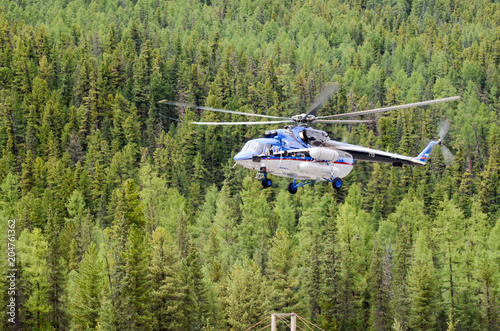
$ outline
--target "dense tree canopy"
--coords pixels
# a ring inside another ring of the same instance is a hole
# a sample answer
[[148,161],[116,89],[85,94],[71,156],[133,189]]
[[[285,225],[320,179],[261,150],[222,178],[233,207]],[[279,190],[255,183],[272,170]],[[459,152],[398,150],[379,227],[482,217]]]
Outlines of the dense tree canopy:
[[[0,203],[2,252],[6,252],[6,220],[16,218],[19,326],[26,329],[122,330],[127,329],[196,330],[243,330],[273,312],[297,312],[327,330],[500,330],[500,184],[500,5],[493,1],[255,0],[232,1],[222,0],[76,0],[16,1],[0,0]],[[453,122],[445,143],[456,155],[449,167],[436,147],[426,168],[398,168],[359,162],[338,193],[324,183],[302,188],[293,196],[285,192],[287,181],[276,177],[274,188],[263,191],[251,172],[233,165],[232,158],[248,139],[261,136],[268,126],[198,127],[184,122],[245,120],[237,116],[159,105],[161,99],[278,116],[289,116],[305,110],[325,81],[341,82],[341,88],[320,112],[326,115],[459,95],[462,101],[371,116],[376,124],[323,127],[333,138],[415,156],[429,140],[436,138],[441,116]],[[3,292],[0,298],[5,308],[8,298]]]

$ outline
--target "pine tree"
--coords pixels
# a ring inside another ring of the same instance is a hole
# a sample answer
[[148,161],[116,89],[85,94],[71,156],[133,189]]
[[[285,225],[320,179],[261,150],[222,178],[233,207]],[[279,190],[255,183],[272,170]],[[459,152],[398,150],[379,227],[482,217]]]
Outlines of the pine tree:
[[384,254],[382,254],[382,249],[379,248],[377,238],[374,239],[375,244],[372,253],[372,259],[368,275],[369,276],[371,299],[371,314],[370,319],[371,325],[374,330],[390,330],[392,323],[392,317],[390,309],[391,285],[392,277],[392,253],[390,247],[384,249]]
[[5,219],[15,219],[16,215],[16,206],[20,198],[20,191],[19,178],[15,174],[9,173],[3,180],[0,186],[0,215]]
[[258,182],[254,181],[249,177],[246,177],[243,182],[243,189],[241,192],[242,203],[240,209],[242,215],[242,219],[238,229],[239,235],[239,247],[244,252],[244,256],[251,259],[258,253],[260,243],[269,237],[274,229],[270,216],[271,210],[267,200],[266,193],[262,191]]
[[205,324],[206,325],[210,310],[210,305],[208,291],[202,272],[202,267],[199,254],[195,245],[190,245],[189,254],[184,265],[185,285],[187,289],[187,300],[185,306],[185,315],[187,318],[187,323],[189,330],[201,330]]
[[407,328],[409,324],[409,318],[410,296],[408,281],[407,277],[410,267],[413,255],[412,245],[413,243],[413,232],[410,226],[403,223],[397,230],[395,242],[395,253],[393,275],[393,295],[391,299],[391,309],[396,320],[402,328]]
[[280,192],[277,197],[275,205],[273,211],[276,216],[276,220],[277,226],[287,230],[292,236],[295,233],[297,224],[296,212],[296,208],[294,204],[290,204],[289,195],[285,192]]
[[231,191],[228,185],[224,185],[219,192],[216,203],[216,213],[213,222],[213,226],[217,229],[217,233],[222,249],[221,255],[222,259],[226,265],[230,265],[234,263],[234,258],[233,254],[237,238],[237,233],[235,229],[237,223],[238,207],[231,195]]
[[164,179],[160,178],[149,163],[145,163],[139,171],[140,184],[141,186],[140,197],[144,206],[145,228],[146,232],[152,234],[155,229],[161,224],[164,224],[165,214],[167,214],[168,202],[169,197],[168,194],[168,188]]
[[317,233],[314,233],[313,235],[309,261],[307,269],[308,271],[308,276],[306,281],[307,293],[309,297],[309,309],[312,319],[315,320],[321,315],[320,296],[321,292],[320,251],[321,247],[319,245],[319,237]]
[[207,190],[204,198],[204,202],[201,207],[197,212],[196,217],[196,227],[193,229],[199,231],[199,233],[194,233],[195,237],[197,237],[200,244],[204,244],[208,240],[217,210],[217,205],[218,192],[217,188],[215,184],[210,186]]
[[100,302],[101,308],[99,312],[99,320],[96,329],[100,331],[116,331],[117,329],[116,315],[114,309],[112,301],[109,297],[109,294],[103,294]]
[[88,222],[90,216],[87,212],[83,195],[79,190],[75,190],[70,196],[66,205],[68,213],[71,218],[66,220],[66,222],[71,222],[72,226],[75,230],[76,239],[78,244],[80,256],[83,256],[83,253],[86,252],[87,248],[92,240],[92,230],[91,226]]
[[48,268],[46,259],[48,252],[48,244],[39,228],[36,228],[31,232],[24,230],[19,238],[18,245],[18,258],[23,270],[23,274],[25,287],[21,290],[26,301],[20,303],[19,311],[22,312],[22,321],[24,327],[34,330],[44,330],[50,328],[50,313],[49,291]]
[[185,289],[181,285],[180,273],[181,269],[180,256],[177,246],[171,238],[162,227],[158,227],[153,233],[151,241],[151,249],[149,267],[149,274],[147,278],[151,283],[151,295],[152,299],[151,306],[154,316],[153,330],[183,330],[186,326],[186,318],[183,314],[183,304],[185,301]]
[[445,285],[442,287],[449,289],[450,308],[454,310],[456,301],[457,283],[458,274],[457,269],[463,262],[463,239],[462,234],[464,231],[463,225],[464,217],[460,210],[451,200],[447,200],[441,203],[439,212],[435,221],[434,236],[432,240],[439,249],[440,253],[440,263],[443,267],[443,281],[445,278]]
[[149,273],[148,267],[149,253],[145,243],[144,234],[134,225],[130,227],[127,241],[126,248],[122,255],[124,263],[122,267],[124,272],[124,276],[120,284],[118,284],[121,298],[121,304],[117,310],[117,321],[120,328],[132,329],[151,330],[153,327],[153,315],[151,311],[151,294],[150,281],[146,278]]
[[498,328],[498,312],[499,310],[492,290],[497,286],[498,269],[496,264],[493,262],[492,253],[484,250],[482,253],[477,255],[475,264],[476,276],[481,283],[482,305],[484,320],[483,328],[487,330],[494,330]]
[[[385,166],[380,164],[374,164],[372,173],[370,181],[367,186],[367,199],[366,208],[369,210],[375,211],[375,206],[376,206],[384,211],[387,210],[384,208],[385,202],[385,197],[389,183],[389,177],[386,170],[387,170]],[[378,228],[376,225],[375,230]],[[384,215],[384,213],[381,214]]]
[[297,290],[299,285],[299,280],[297,277],[297,267],[291,240],[285,230],[278,230],[274,239],[269,253],[268,272],[269,286],[273,288],[270,298],[270,307],[273,311],[286,313],[291,312],[301,312]]
[[24,195],[26,195],[32,188],[34,184],[33,181],[33,173],[34,169],[33,160],[33,155],[31,151],[32,150],[28,150],[26,154],[25,160],[22,166],[22,170],[21,187],[23,194]]
[[438,299],[439,289],[432,260],[432,254],[428,247],[427,240],[424,233],[420,232],[415,242],[414,251],[414,258],[408,274],[408,282],[410,299],[409,314],[409,324],[411,328],[422,330],[433,330],[436,326],[436,319],[438,311]]
[[75,287],[72,291],[73,295],[71,298],[71,311],[74,321],[75,329],[80,330],[85,330],[96,327],[99,320],[99,314],[101,307],[101,303],[102,289],[104,285],[103,262],[99,256],[98,250],[93,242],[89,247],[78,267],[77,274],[74,285]]
[[366,283],[362,280],[363,275],[368,269],[369,253],[372,249],[370,240],[373,236],[373,228],[369,223],[369,218],[363,209],[363,199],[359,188],[356,184],[349,188],[349,193],[344,204],[340,209],[337,219],[338,231],[337,233],[341,258],[340,262],[341,280],[340,278],[341,289],[339,295],[339,319],[341,322],[341,329],[345,330],[355,328],[367,328],[368,313],[362,310],[363,305],[369,304],[366,289]]
[[269,303],[268,298],[268,288],[259,268],[254,262],[245,262],[241,264],[236,263],[224,283],[225,287],[224,296],[218,299],[223,301],[224,313],[227,323],[227,328],[238,330],[245,330],[261,319],[267,312]]
[[490,155],[488,160],[488,164],[485,170],[481,174],[481,184],[479,193],[481,204],[485,212],[494,213],[500,208],[500,202],[498,199],[500,188],[498,185],[500,173],[500,144],[498,140],[498,128],[494,125],[492,131],[491,129],[489,142],[488,146],[490,151]]
[[58,330],[67,328],[67,321],[63,298],[65,297],[65,274],[64,261],[61,257],[62,254],[60,246],[60,240],[59,235],[60,231],[60,227],[57,221],[56,215],[54,215],[55,211],[49,208],[48,215],[48,219],[45,231],[48,242],[47,262],[48,272],[48,282],[49,286],[48,293],[49,301],[51,306],[50,315],[51,324],[54,329]]
[[340,290],[339,285],[341,277],[340,270],[340,256],[338,244],[336,220],[334,217],[330,217],[326,225],[324,249],[323,248],[322,261],[323,268],[322,273],[324,276],[324,282],[321,305],[321,325],[328,330],[335,330],[337,329],[340,306]]

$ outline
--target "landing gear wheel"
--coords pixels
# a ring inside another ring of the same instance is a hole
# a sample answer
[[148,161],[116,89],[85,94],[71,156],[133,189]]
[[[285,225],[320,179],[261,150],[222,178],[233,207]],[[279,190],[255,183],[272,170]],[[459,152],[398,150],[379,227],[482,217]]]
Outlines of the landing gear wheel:
[[292,194],[298,193],[297,192],[297,188],[294,184],[293,182],[292,182],[288,184],[288,191]]
[[272,185],[272,180],[268,178],[263,178],[262,181],[262,186],[265,188],[271,187]]
[[342,186],[343,183],[342,182],[341,178],[335,178],[332,182],[332,186],[337,190],[339,190]]

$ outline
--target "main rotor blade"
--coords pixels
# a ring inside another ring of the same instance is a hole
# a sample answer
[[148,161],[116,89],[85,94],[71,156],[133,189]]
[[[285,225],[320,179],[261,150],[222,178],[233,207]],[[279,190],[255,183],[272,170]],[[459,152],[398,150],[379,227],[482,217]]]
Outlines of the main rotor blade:
[[162,114],[159,114],[160,116],[174,121],[181,122],[185,122],[179,119],[174,118],[166,116]]
[[392,110],[410,108],[424,106],[438,103],[454,101],[460,99],[460,96],[451,97],[426,101],[408,104],[387,107],[375,109],[360,111],[342,114],[331,115],[327,116],[318,117],[319,119],[330,118],[335,118],[349,116],[357,116],[388,111]]
[[159,103],[171,105],[182,107],[193,108],[203,110],[207,110],[226,113],[258,117],[270,118],[281,119],[290,119],[287,117],[281,117],[266,115],[248,113],[235,111],[221,109],[206,107],[189,104],[164,100],[162,100],[157,103]]
[[285,120],[281,121],[271,121],[251,122],[188,122],[192,124],[203,125],[252,125],[267,124],[288,123],[292,123],[295,121],[289,120]]
[[371,122],[372,123],[376,121],[371,120],[316,120],[312,122],[315,123],[367,123]]
[[340,84],[336,83],[326,83],[324,87],[322,89],[320,93],[315,99],[309,109],[306,113],[306,115],[315,115],[317,112],[330,97],[331,95],[337,91],[340,86]]

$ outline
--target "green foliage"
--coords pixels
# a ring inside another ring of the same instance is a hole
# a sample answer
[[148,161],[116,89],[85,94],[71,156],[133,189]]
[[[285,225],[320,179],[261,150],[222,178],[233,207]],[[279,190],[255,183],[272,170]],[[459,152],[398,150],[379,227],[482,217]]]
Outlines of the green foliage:
[[99,256],[96,246],[92,244],[83,258],[79,266],[72,291],[74,294],[71,298],[71,310],[74,323],[75,329],[83,330],[96,327],[99,319],[99,314],[101,306],[101,294],[105,279],[103,276],[103,262]]
[[117,310],[117,321],[120,328],[148,330],[153,329],[153,315],[151,309],[150,282],[147,278],[149,256],[148,251],[143,243],[145,239],[143,234],[136,226],[132,226],[129,232],[125,251],[121,252],[124,263],[123,268],[125,273],[121,283],[116,284],[120,289],[121,304]]
[[299,285],[299,280],[297,276],[297,262],[292,249],[292,243],[287,232],[283,230],[278,230],[275,237],[271,248],[269,252],[269,263],[268,267],[269,279],[269,285],[273,290],[270,298],[272,311],[289,312],[293,312],[300,311],[299,300],[296,289]]
[[412,328],[424,330],[431,330],[436,328],[436,321],[438,310],[438,294],[439,289],[432,260],[432,253],[429,249],[425,235],[420,231],[415,243],[414,248],[414,258],[408,274],[408,284],[410,293],[409,324]]
[[23,277],[22,286],[24,294],[24,300],[20,302],[20,311],[26,310],[23,326],[35,330],[43,330],[50,327],[49,311],[50,313],[49,290],[48,267],[47,263],[48,245],[40,229],[36,228],[31,232],[25,229],[19,237],[18,246],[18,255],[19,263],[23,271],[22,275]]
[[[168,329],[172,330],[245,329],[272,312],[299,312],[327,330],[384,329],[497,330],[499,323],[499,201],[500,35],[498,27],[500,8],[495,1],[234,1],[87,1],[0,1],[0,215],[3,220],[15,219],[18,238],[19,329]],[[233,165],[232,157],[248,139],[262,136],[263,127],[198,127],[185,122],[244,120],[231,115],[157,104],[163,99],[276,116],[289,116],[306,110],[324,82],[337,81],[342,85],[319,115],[327,115],[460,95],[463,101],[366,117],[377,124],[327,127],[332,138],[415,156],[435,135],[442,115],[453,123],[444,143],[456,154],[452,164],[447,166],[436,147],[427,167],[401,169],[359,161],[338,195],[321,183],[302,188],[294,197],[285,192],[286,180],[273,178],[275,188],[263,190],[251,171]],[[6,224],[2,223],[2,248],[6,243]]]
[[177,246],[171,238],[162,227],[157,227],[154,232],[151,239],[151,249],[149,267],[149,274],[147,278],[151,283],[151,307],[153,310],[154,320],[153,329],[158,330],[182,330],[185,325],[186,318],[183,315],[183,305],[185,301],[185,293],[186,289],[182,287],[180,275],[181,267],[179,257],[180,255]]
[[260,270],[254,262],[248,262],[244,263],[236,263],[228,277],[225,281],[225,295],[221,299],[225,317],[229,328],[241,330],[247,329],[267,313],[269,302],[269,290],[263,277]]

